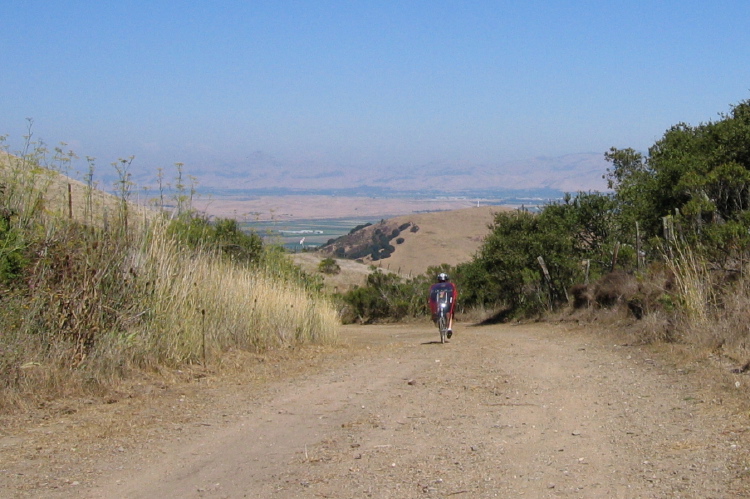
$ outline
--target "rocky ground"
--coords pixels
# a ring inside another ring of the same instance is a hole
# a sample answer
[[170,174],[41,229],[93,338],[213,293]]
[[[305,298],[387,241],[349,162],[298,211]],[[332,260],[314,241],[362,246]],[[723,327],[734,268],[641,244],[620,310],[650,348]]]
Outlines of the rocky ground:
[[124,388],[122,397],[51,404],[19,419],[5,418],[0,439],[0,489],[5,497],[105,497],[408,498],[573,497],[724,498],[750,495],[750,445],[745,374],[731,374],[727,365],[686,362],[674,365],[674,355],[663,355],[658,349],[634,346],[608,333],[566,325],[537,324],[472,327],[461,323],[449,344],[439,344],[437,330],[426,324],[352,327],[342,329],[342,346],[230,359],[247,367],[229,376],[230,368],[172,373],[174,381],[160,383],[151,378]]

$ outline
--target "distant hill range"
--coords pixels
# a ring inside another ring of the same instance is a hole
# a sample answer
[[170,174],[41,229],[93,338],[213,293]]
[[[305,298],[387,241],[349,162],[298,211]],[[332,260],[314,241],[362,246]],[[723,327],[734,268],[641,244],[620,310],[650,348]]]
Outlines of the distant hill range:
[[[553,198],[564,192],[599,191],[606,189],[606,182],[602,177],[606,172],[607,164],[602,153],[584,153],[553,157],[541,157],[495,164],[477,164],[444,161],[406,167],[398,170],[383,168],[362,169],[308,163],[304,164],[285,164],[259,151],[240,162],[211,165],[185,165],[185,171],[197,178],[199,192],[220,195],[227,192],[272,195],[301,194],[331,194],[352,196],[435,195],[440,193],[473,197],[520,196]],[[133,172],[136,183],[144,186],[155,185],[155,173]]]

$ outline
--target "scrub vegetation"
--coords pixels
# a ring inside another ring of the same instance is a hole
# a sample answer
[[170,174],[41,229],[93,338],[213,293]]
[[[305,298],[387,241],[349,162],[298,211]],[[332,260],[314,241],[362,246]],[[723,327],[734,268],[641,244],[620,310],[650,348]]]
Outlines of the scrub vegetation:
[[8,411],[39,398],[67,395],[72,391],[101,390],[133,370],[209,364],[234,348],[254,352],[312,342],[334,342],[338,321],[368,323],[427,317],[426,293],[437,272],[448,272],[459,289],[458,314],[488,322],[558,315],[582,320],[607,317],[633,325],[642,342],[678,342],[702,347],[741,360],[748,358],[750,283],[747,277],[750,239],[750,101],[743,101],[711,123],[674,125],[646,152],[613,148],[607,151],[609,192],[577,192],[533,212],[522,209],[497,212],[477,253],[466,263],[430,267],[425,274],[407,277],[373,267],[362,285],[324,297],[321,280],[341,271],[333,257],[364,255],[381,264],[419,229],[416,225],[361,227],[328,244],[329,258],[308,274],[293,265],[280,248],[266,245],[254,233],[244,233],[234,220],[208,220],[191,210],[192,193],[185,188],[180,167],[171,212],[166,214],[163,188],[153,211],[130,204],[129,158],[113,163],[119,177],[115,197],[102,196],[92,183],[94,163],[90,157],[87,181],[65,192],[59,180],[75,156],[61,147],[52,152],[29,136],[24,150],[12,155],[4,145],[0,198],[0,300],[2,304],[0,351],[0,409]]
[[93,186],[94,159],[88,158],[87,182],[79,183],[64,177],[75,154],[63,150],[64,145],[51,151],[41,142],[33,140],[30,128],[23,151],[11,153],[3,136],[0,158],[0,307],[0,412],[10,412],[58,397],[89,393],[104,393],[120,379],[140,370],[156,371],[190,365],[209,366],[230,350],[262,351],[312,342],[334,342],[338,320],[334,307],[318,292],[320,281],[298,270],[279,249],[265,246],[257,235],[243,233],[234,220],[209,220],[190,209],[191,196],[179,180],[171,213],[161,209],[165,204],[163,192],[152,211],[130,203],[131,184],[128,170],[133,158],[120,160],[112,164],[118,171],[117,196],[104,195]]
[[[636,323],[642,341],[685,342],[723,351],[740,359],[748,356],[747,340],[750,333],[750,280],[747,275],[750,243],[750,100],[733,106],[716,120],[694,126],[682,123],[673,126],[644,154],[630,148],[608,150],[604,156],[611,165],[606,174],[611,193],[581,192],[547,205],[536,213],[519,210],[497,213],[479,251],[471,261],[446,269],[460,289],[459,310],[483,309],[496,311],[488,320],[536,317],[565,310],[579,318],[607,312]],[[426,309],[405,299],[415,293],[425,296],[424,290],[436,272],[414,279],[375,275],[363,287],[341,295],[347,318],[365,321],[426,314]]]

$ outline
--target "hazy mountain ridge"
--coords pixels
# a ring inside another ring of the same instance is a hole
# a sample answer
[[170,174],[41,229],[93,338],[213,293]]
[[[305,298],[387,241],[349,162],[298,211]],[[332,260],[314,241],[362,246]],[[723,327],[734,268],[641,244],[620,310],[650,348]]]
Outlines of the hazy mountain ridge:
[[[292,192],[339,191],[422,192],[474,195],[479,192],[552,191],[562,192],[601,191],[606,190],[606,182],[603,178],[607,165],[602,153],[583,153],[554,157],[539,157],[496,164],[469,164],[462,162],[439,161],[397,170],[372,168],[367,170],[346,169],[340,165],[327,166],[315,163],[300,165],[285,164],[257,150],[242,162],[224,163],[218,167],[195,167],[187,163],[183,169],[195,178],[200,189],[215,191],[227,190]],[[140,185],[154,185],[153,175],[134,171],[133,178]]]

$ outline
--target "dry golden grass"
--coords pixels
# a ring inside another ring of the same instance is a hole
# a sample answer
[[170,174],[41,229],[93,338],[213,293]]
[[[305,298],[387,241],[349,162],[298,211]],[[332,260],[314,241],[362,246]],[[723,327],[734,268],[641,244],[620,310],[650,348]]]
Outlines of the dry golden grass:
[[281,260],[269,258],[265,266],[238,266],[215,254],[186,247],[168,234],[166,218],[38,166],[33,159],[4,155],[0,173],[3,222],[12,226],[3,228],[3,242],[18,244],[0,255],[23,253],[27,259],[22,279],[2,291],[5,309],[0,321],[4,333],[0,339],[0,410],[7,411],[26,407],[40,401],[106,390],[138,367],[164,368],[193,363],[220,363],[222,354],[238,348],[254,352],[309,343],[325,344],[335,342],[339,317],[326,298],[308,292],[300,281],[291,276]]
[[257,269],[237,266],[217,258],[210,253],[184,254],[162,230],[156,229],[141,267],[154,291],[155,298],[149,312],[155,318],[137,333],[142,350],[140,356],[156,356],[156,361],[174,364],[184,362],[202,361],[204,353],[213,357],[233,347],[257,351],[279,346],[287,346],[310,342],[326,343],[334,340],[338,321],[335,311],[324,298],[310,295],[296,283],[286,281],[272,275],[273,269]]
[[[499,206],[484,206],[454,210],[404,215],[386,220],[387,229],[382,230],[388,232],[409,222],[409,228],[401,231],[398,237],[404,240],[399,244],[395,239],[390,241],[395,250],[389,257],[373,262],[370,257],[363,258],[364,268],[374,265],[384,271],[394,272],[404,276],[414,276],[424,274],[429,267],[447,264],[454,266],[471,260],[483,242],[496,213],[511,208]],[[380,226],[376,224],[365,228],[357,233],[358,237],[369,240],[372,234]],[[320,254],[318,261],[330,255]],[[310,257],[298,257],[302,262]]]
[[667,265],[675,277],[679,295],[682,299],[682,309],[690,322],[700,327],[708,320],[711,304],[715,303],[714,295],[715,291],[706,261],[688,247],[684,248],[675,248],[676,254],[674,258],[666,258]]
[[[17,200],[17,208],[28,208],[36,204],[43,209],[44,214],[52,219],[62,218],[100,226],[113,221],[123,206],[123,200],[114,195],[99,189],[97,185],[88,185],[51,169],[34,165],[17,156],[0,151],[0,177],[6,189],[6,197],[12,202]],[[157,211],[128,200],[126,204],[129,214],[134,221],[149,220],[159,215]]]

